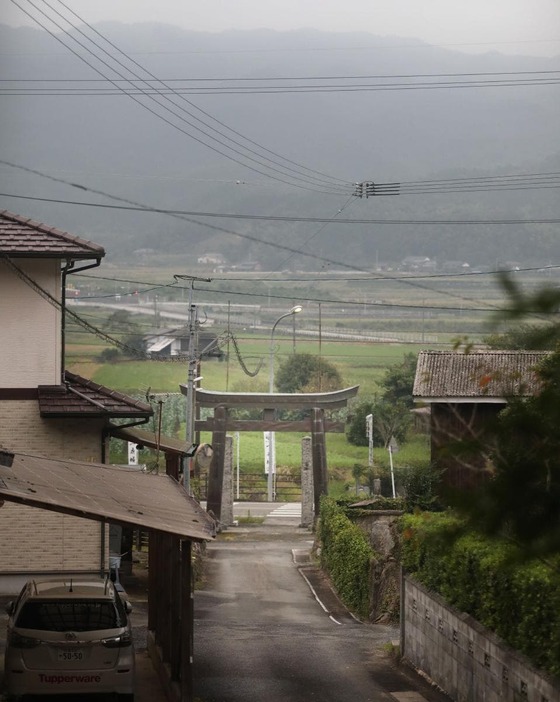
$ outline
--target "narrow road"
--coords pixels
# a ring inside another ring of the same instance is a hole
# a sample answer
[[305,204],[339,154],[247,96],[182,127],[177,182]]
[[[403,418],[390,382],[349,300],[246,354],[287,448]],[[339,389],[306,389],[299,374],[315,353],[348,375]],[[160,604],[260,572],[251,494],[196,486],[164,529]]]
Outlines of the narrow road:
[[385,626],[366,625],[356,622],[332,597],[329,609],[338,608],[331,619],[320,605],[293,561],[292,550],[310,550],[313,536],[307,531],[291,526],[261,526],[229,530],[208,547],[205,585],[195,595],[195,696],[198,702],[392,702],[405,699],[420,702],[429,698],[414,692],[409,679],[401,679],[386,655],[387,644],[397,638],[397,630]]

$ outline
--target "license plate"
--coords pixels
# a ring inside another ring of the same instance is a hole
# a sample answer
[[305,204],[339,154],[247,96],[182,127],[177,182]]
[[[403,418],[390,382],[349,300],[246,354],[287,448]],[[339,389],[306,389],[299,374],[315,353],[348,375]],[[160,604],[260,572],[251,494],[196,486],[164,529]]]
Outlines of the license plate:
[[58,660],[68,662],[76,661],[80,661],[84,660],[84,651],[79,649],[73,650],[58,650]]

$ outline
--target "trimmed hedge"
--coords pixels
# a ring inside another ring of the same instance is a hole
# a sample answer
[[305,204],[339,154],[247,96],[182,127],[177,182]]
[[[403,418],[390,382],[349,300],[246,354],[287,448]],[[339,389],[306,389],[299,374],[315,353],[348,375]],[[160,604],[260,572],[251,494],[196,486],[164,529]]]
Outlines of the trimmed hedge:
[[459,519],[448,514],[423,513],[402,516],[401,562],[404,568],[427,587],[440,594],[449,603],[461,611],[466,612],[516,650],[526,655],[538,667],[554,675],[560,675],[560,570],[538,561],[523,563],[519,561],[516,547],[511,544],[487,538],[473,532],[463,533]]
[[318,535],[321,543],[321,564],[327,571],[341,599],[350,610],[363,619],[368,618],[370,607],[370,587],[372,566],[375,555],[364,533],[346,517],[344,509],[332,498],[324,497],[321,502],[319,529]]

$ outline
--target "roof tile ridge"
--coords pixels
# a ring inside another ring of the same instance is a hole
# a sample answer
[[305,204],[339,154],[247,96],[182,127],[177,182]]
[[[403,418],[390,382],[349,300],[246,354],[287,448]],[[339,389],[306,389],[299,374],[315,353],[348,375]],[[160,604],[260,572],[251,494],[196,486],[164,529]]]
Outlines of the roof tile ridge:
[[105,253],[104,247],[89,240],[70,233],[53,226],[11,212],[3,209],[0,213],[0,217],[22,224],[42,232],[64,240],[71,243],[77,244],[94,252],[104,255]]
[[151,411],[151,406],[116,390],[107,387],[69,371],[65,369],[65,377],[67,377],[70,382],[74,382],[88,389],[94,390],[107,397],[121,401],[130,406],[145,410],[148,409]]

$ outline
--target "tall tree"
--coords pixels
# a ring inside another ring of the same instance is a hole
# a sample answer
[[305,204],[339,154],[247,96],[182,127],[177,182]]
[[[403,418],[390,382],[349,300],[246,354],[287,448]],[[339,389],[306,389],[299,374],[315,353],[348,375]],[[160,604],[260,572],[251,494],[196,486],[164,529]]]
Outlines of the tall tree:
[[387,447],[393,435],[400,442],[404,441],[411,422],[411,417],[409,409],[403,402],[389,402],[378,397],[361,402],[353,407],[346,431],[346,436],[349,443],[358,446],[367,446],[369,442],[366,433],[366,418],[368,414],[372,415],[373,432],[372,441],[374,447]]
[[403,403],[409,407],[413,407],[413,387],[416,370],[417,358],[416,354],[411,352],[405,354],[401,362],[390,367],[386,372],[380,384],[383,390],[382,395],[384,401],[391,402],[398,402]]
[[275,378],[277,391],[289,393],[304,392],[315,392],[330,391],[340,389],[344,383],[338,370],[335,366],[319,356],[304,353],[290,355],[280,366]]

